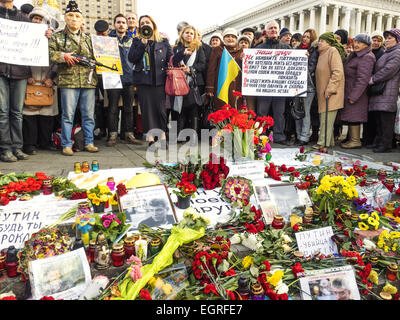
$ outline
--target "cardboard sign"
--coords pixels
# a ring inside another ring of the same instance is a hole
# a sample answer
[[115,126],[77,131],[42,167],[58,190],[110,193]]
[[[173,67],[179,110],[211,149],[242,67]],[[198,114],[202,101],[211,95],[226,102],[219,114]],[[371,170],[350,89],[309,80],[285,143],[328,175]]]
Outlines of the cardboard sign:
[[245,49],[242,68],[243,73],[242,80],[242,94],[247,96],[269,96],[292,97],[299,95],[306,96],[307,86],[308,58],[306,55],[306,50],[289,50],[267,49]]
[[254,182],[260,180],[265,180],[264,175],[265,166],[264,161],[260,161],[254,160],[256,161],[251,161],[239,163],[227,163],[227,164],[229,168],[229,172],[228,177],[230,177],[239,176],[250,180]]
[[303,252],[305,257],[310,256],[318,252],[325,255],[335,254],[339,253],[336,245],[331,238],[334,234],[331,226],[302,232],[298,232],[295,234],[299,251]]
[[17,65],[34,66],[49,66],[49,62],[48,39],[44,36],[48,26],[44,24],[29,23],[27,22],[19,22],[0,18],[0,62]]

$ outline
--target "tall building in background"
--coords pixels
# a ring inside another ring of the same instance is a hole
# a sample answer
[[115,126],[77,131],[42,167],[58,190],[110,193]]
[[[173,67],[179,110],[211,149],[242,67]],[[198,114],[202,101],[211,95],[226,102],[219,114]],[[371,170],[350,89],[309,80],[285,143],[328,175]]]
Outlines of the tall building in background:
[[[137,12],[137,0],[75,0],[83,13],[85,18],[86,28],[86,32],[91,33],[95,33],[94,26],[95,22],[100,19],[108,21],[111,28],[113,24],[113,17],[120,13],[126,14],[130,12]],[[40,6],[46,3],[57,2],[58,5],[59,15],[57,18],[60,24],[60,28],[63,28],[65,25],[63,18],[64,12],[69,0],[32,0],[33,5],[35,2]]]
[[339,28],[349,30],[349,36],[353,37],[360,33],[370,33],[376,30],[382,31],[396,27],[400,29],[400,1],[396,0],[288,0],[269,0],[255,7],[247,10],[224,21],[220,24],[211,26],[203,31],[203,38],[207,41],[213,32],[224,29],[228,27],[233,27],[240,31],[245,27],[253,27],[257,30],[264,30],[267,22],[274,19],[279,23],[281,28],[286,27],[292,32],[302,32],[308,28],[313,28],[320,34],[329,31],[335,32]]

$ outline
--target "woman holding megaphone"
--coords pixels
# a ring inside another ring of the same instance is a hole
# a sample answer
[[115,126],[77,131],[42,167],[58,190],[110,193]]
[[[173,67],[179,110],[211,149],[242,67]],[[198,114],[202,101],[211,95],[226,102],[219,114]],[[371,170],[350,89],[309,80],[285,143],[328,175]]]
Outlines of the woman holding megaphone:
[[161,148],[166,149],[167,145],[166,139],[167,121],[167,113],[165,105],[166,96],[165,91],[166,72],[170,60],[173,55],[172,49],[167,39],[162,37],[159,33],[157,26],[153,19],[149,15],[144,15],[139,18],[138,27],[139,36],[133,39],[128,58],[134,64],[133,75],[133,83],[136,87],[142,116],[143,129],[143,133],[147,135],[147,140],[151,146],[155,141],[154,136],[149,131],[153,129],[160,129],[162,133],[160,141]]

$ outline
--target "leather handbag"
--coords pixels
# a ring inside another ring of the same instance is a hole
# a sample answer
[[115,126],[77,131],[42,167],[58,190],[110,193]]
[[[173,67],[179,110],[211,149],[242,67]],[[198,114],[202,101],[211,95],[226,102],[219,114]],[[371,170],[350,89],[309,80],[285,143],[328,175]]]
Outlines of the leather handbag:
[[192,68],[191,73],[192,74],[188,77],[189,87],[190,91],[189,92],[186,96],[184,96],[185,105],[194,105],[201,106],[204,104],[204,100],[200,92],[199,88],[197,84],[195,71]]
[[54,101],[54,90],[53,88],[49,88],[43,85],[29,85],[28,83],[26,90],[26,95],[25,100],[24,102],[26,106],[45,107],[48,107],[53,105]]
[[300,120],[304,118],[305,116],[304,102],[304,98],[298,97],[291,99],[290,103],[289,101],[290,108],[290,112],[294,120]]
[[382,81],[380,82],[375,83],[372,85],[368,86],[367,95],[370,96],[375,96],[383,94],[385,89],[386,83],[386,81]]
[[184,96],[188,94],[190,90],[188,83],[186,79],[186,75],[182,69],[180,68],[176,68],[172,66],[172,57],[171,57],[166,74],[167,72],[165,87],[165,92],[167,95],[174,96]]

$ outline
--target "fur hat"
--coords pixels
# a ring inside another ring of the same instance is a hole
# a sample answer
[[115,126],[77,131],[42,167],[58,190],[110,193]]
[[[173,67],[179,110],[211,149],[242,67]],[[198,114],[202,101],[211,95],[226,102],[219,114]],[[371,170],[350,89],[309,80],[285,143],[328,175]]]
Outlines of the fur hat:
[[51,19],[50,15],[49,14],[44,8],[40,7],[34,7],[32,11],[31,11],[29,15],[29,19],[31,19],[35,16],[39,16],[43,18],[44,21],[48,24],[50,23]]
[[383,42],[384,38],[382,32],[378,31],[374,31],[375,32],[372,32],[370,37],[371,37],[372,40],[374,37],[380,37]]
[[251,44],[251,40],[248,36],[244,35],[241,35],[238,40],[238,44],[241,40],[246,40],[249,44],[250,46]]
[[238,37],[238,33],[236,29],[232,28],[228,28],[224,30],[222,36],[223,34],[223,38],[224,37],[228,35],[233,35],[237,37]]
[[103,20],[99,20],[94,24],[94,28],[97,32],[102,33],[108,30],[109,29],[109,25],[107,21]]
[[216,32],[212,34],[210,38],[210,43],[211,41],[211,39],[216,37],[217,39],[218,37],[223,44],[223,38],[221,33],[217,32]]
[[22,12],[26,14],[29,14],[34,8],[34,6],[32,4],[28,3],[21,5],[20,9],[21,11]]
[[400,29],[398,29],[394,28],[394,29],[384,31],[383,36],[386,38],[388,34],[390,34],[394,37],[396,38],[397,43],[400,43]]

